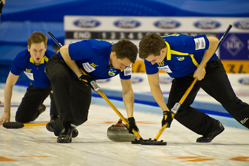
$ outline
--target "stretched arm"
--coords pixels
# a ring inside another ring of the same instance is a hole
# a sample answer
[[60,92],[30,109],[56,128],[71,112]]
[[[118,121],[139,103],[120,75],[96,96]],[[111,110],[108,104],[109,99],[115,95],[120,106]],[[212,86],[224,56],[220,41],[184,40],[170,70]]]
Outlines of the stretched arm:
[[164,100],[164,98],[162,92],[160,88],[159,81],[159,73],[155,73],[157,74],[148,75],[148,79],[151,91],[152,94],[154,98],[160,107],[163,111],[169,111],[169,110]]
[[162,110],[163,112],[162,126],[166,126],[165,125],[167,122],[167,127],[170,127],[171,123],[173,119],[173,114],[168,108],[164,100],[164,98],[162,92],[160,88],[159,81],[159,75],[157,72],[156,74],[148,75],[148,79],[151,91],[154,98]]
[[60,52],[65,62],[74,73],[79,77],[83,74],[82,73],[74,60],[71,60],[68,49],[69,47],[69,45],[65,45],[60,48]]
[[133,111],[134,99],[134,95],[133,90],[131,85],[131,81],[130,79],[126,80],[125,79],[121,79],[122,91],[123,97],[123,101],[127,112],[129,127],[129,133],[133,133],[133,129],[137,131],[138,131],[138,127],[136,125],[135,120],[133,116]]
[[122,90],[123,98],[124,105],[126,109],[128,118],[133,117],[133,113],[134,99],[134,95],[133,90],[131,85],[131,81],[130,79],[126,80],[125,79],[121,79]]
[[209,47],[205,52],[202,60],[198,67],[194,73],[193,78],[197,77],[198,80],[202,80],[205,76],[206,72],[205,67],[207,63],[213,55],[218,45],[218,41],[219,42],[217,38],[215,37],[207,37],[209,41]]
[[19,75],[15,75],[10,72],[6,81],[4,92],[4,112],[1,119],[0,120],[0,125],[1,125],[6,122],[9,122],[10,120],[10,113],[11,103],[12,93],[13,87],[17,81],[19,77]]

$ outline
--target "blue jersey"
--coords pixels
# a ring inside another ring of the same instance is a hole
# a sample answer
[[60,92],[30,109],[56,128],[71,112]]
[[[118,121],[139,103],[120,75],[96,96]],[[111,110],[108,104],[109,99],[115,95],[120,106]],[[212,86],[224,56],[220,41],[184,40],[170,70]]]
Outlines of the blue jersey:
[[45,67],[50,57],[54,55],[56,53],[48,50],[47,50],[44,55],[39,66],[36,66],[28,50],[27,49],[21,52],[15,57],[14,62],[11,69],[11,73],[12,73],[15,75],[20,75],[23,70],[24,72],[24,73],[30,80],[34,88],[45,88],[49,86],[50,86],[50,82],[45,72]]
[[[153,74],[157,73],[159,69],[161,69],[168,73],[172,78],[177,78],[182,77],[194,72],[197,68],[202,60],[205,52],[209,47],[209,42],[206,36],[207,35],[199,35],[194,37],[181,34],[173,34],[175,35],[171,35],[162,37],[165,41],[167,48],[167,54],[163,61],[161,63],[157,63],[153,65],[149,61],[145,60],[144,61],[147,75],[148,74]],[[208,64],[216,57],[216,53],[209,59]]]
[[[111,48],[114,43],[106,42],[108,41],[93,39],[89,39],[91,40],[85,40],[70,44],[69,47],[69,54],[71,58],[71,60],[74,60],[79,68],[81,68],[95,80],[100,79],[104,79],[109,78],[115,76],[119,74],[121,79],[130,79],[131,77],[131,67],[126,67],[126,69],[125,70],[115,69],[109,64],[110,58]],[[60,53],[61,52],[57,53],[62,57]],[[74,73],[73,74],[76,76]]]

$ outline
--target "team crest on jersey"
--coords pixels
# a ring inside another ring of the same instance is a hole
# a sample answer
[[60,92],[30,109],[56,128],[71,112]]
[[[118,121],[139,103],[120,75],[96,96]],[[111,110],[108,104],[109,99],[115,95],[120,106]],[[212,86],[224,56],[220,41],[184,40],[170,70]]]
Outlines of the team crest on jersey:
[[116,70],[112,68],[110,68],[110,71],[109,69],[108,74],[111,76],[115,76],[117,71],[118,70]]
[[178,62],[179,61],[182,61],[186,58],[182,57],[177,57]]
[[99,66],[93,63],[91,64],[90,65],[95,68],[96,67],[97,67]]
[[161,62],[156,64],[158,64],[158,67],[160,67],[164,66],[164,61]]
[[31,73],[31,70],[33,69],[27,69],[26,67],[26,72]]

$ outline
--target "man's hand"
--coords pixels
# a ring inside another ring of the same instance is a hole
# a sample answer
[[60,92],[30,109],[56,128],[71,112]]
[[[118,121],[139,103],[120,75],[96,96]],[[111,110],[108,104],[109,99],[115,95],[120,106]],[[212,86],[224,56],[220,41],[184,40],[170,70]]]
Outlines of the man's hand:
[[203,78],[204,80],[204,78],[206,74],[206,72],[205,68],[199,67],[198,67],[194,73],[193,76],[193,78],[197,78],[200,82]]
[[84,82],[95,91],[98,92],[96,91],[100,90],[99,86],[97,85],[96,80],[92,79],[91,76],[86,75],[82,74],[83,75],[80,75],[79,79],[78,77],[79,80]]
[[10,122],[10,114],[9,113],[5,113],[1,116],[3,117],[0,119],[0,125],[1,125],[6,122]]
[[168,123],[167,126],[167,128],[170,128],[171,123],[173,119],[172,114],[173,116],[173,112],[169,111],[163,111],[163,115],[162,124],[163,127],[166,123]]
[[129,119],[128,117],[129,129],[129,133],[133,134],[132,130],[134,129],[134,130],[138,131],[138,127],[136,125],[134,117],[130,117]]

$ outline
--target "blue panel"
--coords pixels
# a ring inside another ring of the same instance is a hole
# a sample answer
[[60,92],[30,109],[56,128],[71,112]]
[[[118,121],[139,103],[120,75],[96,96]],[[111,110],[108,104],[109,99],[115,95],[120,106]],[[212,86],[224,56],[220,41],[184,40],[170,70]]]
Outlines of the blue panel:
[[61,0],[56,2],[53,0],[46,0],[46,3],[42,1],[26,0],[24,4],[23,1],[17,0],[8,0],[4,8],[3,7],[2,21],[23,21],[27,20],[32,21],[56,21],[62,22],[64,15],[82,15],[105,16],[209,16],[232,17],[249,17],[249,0],[218,0],[214,1],[196,0],[183,1],[177,0],[172,1],[158,0],[130,0],[122,1],[104,0],[106,1],[98,0]]
[[2,22],[0,25],[0,44],[20,44],[23,46],[27,46],[27,43],[29,35],[35,31],[40,31],[46,34],[48,38],[48,44],[54,44],[54,43],[47,33],[50,31],[57,37],[59,41],[63,43],[64,38],[64,34],[63,23],[61,22],[33,22],[29,21],[19,22],[13,22],[9,21],[7,22]]
[[[220,47],[220,59],[223,60],[249,60],[249,45],[248,41],[249,37],[249,33],[229,33],[223,42]],[[222,35],[223,34],[218,35],[221,37]]]

